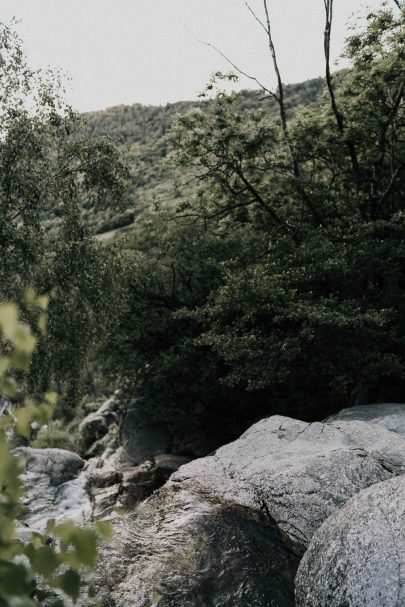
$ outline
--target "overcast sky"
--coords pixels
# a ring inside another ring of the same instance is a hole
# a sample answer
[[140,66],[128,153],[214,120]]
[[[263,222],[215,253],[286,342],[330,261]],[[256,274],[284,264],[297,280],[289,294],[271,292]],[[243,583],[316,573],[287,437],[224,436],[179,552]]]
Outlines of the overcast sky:
[[[201,44],[198,39],[210,42],[218,47],[244,69],[271,85],[274,81],[263,35],[241,0],[0,0],[0,18],[5,21],[14,16],[21,20],[18,28],[31,64],[36,67],[58,67],[69,73],[72,78],[68,91],[69,101],[80,111],[94,110],[124,103],[162,104],[185,99],[194,99],[203,88],[214,70],[228,70],[222,58],[211,49]],[[322,50],[323,0],[270,0],[274,36],[285,82],[297,82],[323,74]],[[376,8],[381,0],[335,0],[334,57],[338,57],[353,14],[364,14],[367,7]],[[251,0],[251,6],[262,15],[262,0]],[[253,88],[246,79],[240,86]]]

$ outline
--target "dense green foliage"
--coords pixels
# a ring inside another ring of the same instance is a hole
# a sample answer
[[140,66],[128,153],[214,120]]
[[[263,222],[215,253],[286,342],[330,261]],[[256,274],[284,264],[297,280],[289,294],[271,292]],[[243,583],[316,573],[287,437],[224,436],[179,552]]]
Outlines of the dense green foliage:
[[[124,226],[129,225],[154,203],[167,207],[192,194],[195,189],[191,173],[184,167],[177,167],[171,160],[171,155],[176,148],[170,137],[171,126],[178,115],[183,115],[195,107],[205,112],[210,106],[209,100],[199,102],[180,102],[160,107],[136,105],[113,107],[101,112],[86,114],[86,133],[91,138],[110,137],[128,157],[130,169],[130,185],[128,195],[128,206],[130,210],[118,215],[113,207],[98,207],[84,208],[84,215],[88,226],[96,233],[102,233]],[[286,100],[287,110],[291,113],[302,107],[313,103],[325,83],[320,79],[315,79],[304,83],[286,86]],[[237,97],[237,105],[241,112],[261,109],[263,95],[258,91],[244,91]],[[269,111],[275,112],[275,100],[268,100]]]
[[[94,348],[107,327],[110,314],[110,300],[103,295],[115,289],[119,260],[117,253],[99,245],[89,234],[81,215],[82,204],[118,208],[123,201],[127,171],[114,147],[105,139],[90,140],[82,135],[82,121],[62,100],[59,94],[57,74],[32,71],[26,64],[20,41],[10,26],[0,25],[0,248],[0,300],[23,302],[23,292],[27,286],[34,285],[42,293],[50,296],[48,332],[40,340],[34,356],[30,381],[32,389],[42,391],[52,382],[66,388],[69,401],[77,401],[80,379],[88,352]],[[51,214],[57,218],[50,233],[43,220]]]
[[[47,534],[33,532],[30,540],[24,541],[17,536],[17,520],[23,509],[21,502],[23,489],[19,476],[24,467],[23,458],[15,456],[10,449],[10,433],[26,437],[30,434],[31,422],[44,423],[50,419],[56,402],[56,393],[46,393],[41,403],[26,397],[12,374],[16,370],[20,373],[29,369],[30,360],[37,341],[29,326],[20,321],[17,305],[3,303],[0,307],[0,393],[20,401],[20,406],[10,415],[0,417],[0,606],[5,607],[34,607],[42,604],[45,599],[52,597],[52,606],[63,607],[65,597],[75,600],[82,594],[83,581],[87,581],[86,604],[91,605],[91,595],[95,593],[89,584],[96,561],[98,536],[109,537],[108,523],[97,523],[94,528],[79,528],[69,521],[55,525],[55,521],[49,521]],[[26,295],[26,302],[35,317],[38,330],[43,331],[47,300],[31,291]]]
[[252,107],[243,107],[244,95],[218,95],[217,99],[180,117],[170,136],[179,168],[195,176],[193,193],[179,200],[174,211],[156,212],[138,221],[133,253],[128,258],[129,296],[107,354],[121,382],[140,397],[146,415],[165,420],[179,434],[202,428],[209,434],[215,426],[219,441],[236,433],[260,415],[281,412],[307,419],[319,418],[348,404],[401,399],[404,386],[405,319],[404,174],[405,163],[404,82],[405,55],[403,14],[386,9],[368,16],[367,29],[349,38],[345,51],[352,68],[333,80],[318,102],[295,112],[275,112],[274,100],[257,96]]

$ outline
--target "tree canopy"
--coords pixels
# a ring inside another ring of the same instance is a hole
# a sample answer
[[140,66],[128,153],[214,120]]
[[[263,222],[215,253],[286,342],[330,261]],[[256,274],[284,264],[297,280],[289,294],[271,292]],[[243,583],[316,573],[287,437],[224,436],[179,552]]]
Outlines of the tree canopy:
[[168,421],[176,432],[190,432],[190,427],[221,428],[224,434],[235,434],[260,415],[280,412],[310,420],[324,416],[348,404],[400,398],[404,383],[404,274],[405,270],[404,229],[404,42],[403,13],[384,6],[381,11],[368,15],[366,26],[348,37],[345,52],[351,69],[331,75],[329,61],[332,2],[325,2],[325,90],[318,102],[291,115],[285,108],[284,89],[271,37],[270,20],[263,22],[279,81],[276,93],[264,89],[261,103],[253,109],[241,110],[241,95],[220,93],[214,102],[180,117],[171,134],[176,162],[188,172],[192,168],[196,185],[195,194],[179,201],[174,211],[149,216],[143,235],[140,225],[129,272],[129,298],[110,348],[117,373],[142,400],[146,414]]
[[[67,386],[71,401],[77,399],[79,383],[87,353],[96,345],[106,327],[109,315],[109,302],[104,294],[114,289],[119,257],[97,243],[90,235],[83,221],[81,209],[84,204],[122,208],[125,201],[125,184],[128,172],[115,147],[105,138],[91,140],[85,136],[81,117],[65,104],[58,74],[31,70],[27,64],[20,41],[12,25],[0,24],[0,258],[0,300],[23,302],[23,292],[29,286],[35,286],[41,294],[50,296],[48,333],[40,341],[34,357],[31,376],[32,389],[44,389],[51,381]],[[56,218],[50,231],[44,221],[51,214]]]

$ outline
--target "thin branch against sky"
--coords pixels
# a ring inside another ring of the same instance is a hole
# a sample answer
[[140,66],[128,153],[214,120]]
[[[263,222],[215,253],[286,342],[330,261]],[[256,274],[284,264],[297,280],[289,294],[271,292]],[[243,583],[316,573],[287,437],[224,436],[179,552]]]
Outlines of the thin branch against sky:
[[[69,93],[72,104],[80,110],[98,109],[113,105],[136,102],[157,104],[196,98],[214,71],[228,69],[226,61],[211,49],[200,44],[196,38],[203,39],[219,49],[244,71],[272,89],[275,85],[266,49],[267,39],[259,24],[253,19],[243,0],[57,0],[1,0],[0,17],[5,21],[14,16],[21,20],[19,31],[24,40],[29,57],[36,67],[50,65],[61,68],[72,76]],[[272,0],[272,27],[281,69],[286,82],[296,82],[323,74],[323,0]],[[347,32],[347,23],[353,13],[364,13],[366,5],[374,9],[381,4],[380,0],[339,0],[336,5],[332,58],[337,59]],[[254,13],[264,20],[262,0],[251,0],[247,3]],[[241,78],[240,87],[251,88],[255,85],[247,78]]]

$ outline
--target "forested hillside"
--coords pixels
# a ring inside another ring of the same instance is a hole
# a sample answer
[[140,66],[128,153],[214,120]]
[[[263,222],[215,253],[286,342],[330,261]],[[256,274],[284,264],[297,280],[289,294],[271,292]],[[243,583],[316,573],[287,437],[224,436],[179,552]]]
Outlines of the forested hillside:
[[[119,106],[84,115],[87,125],[86,132],[91,138],[108,137],[122,149],[126,155],[130,166],[131,178],[126,212],[118,215],[112,207],[101,210],[92,208],[85,211],[88,224],[95,233],[100,234],[108,232],[118,227],[130,225],[140,213],[155,202],[167,207],[180,197],[186,196],[195,189],[195,182],[190,182],[191,175],[184,166],[180,171],[168,157],[175,148],[170,138],[170,129],[176,117],[196,108],[206,112],[211,102],[207,101],[198,102],[181,102],[156,107],[137,104],[130,106]],[[320,78],[297,84],[286,86],[286,107],[290,115],[301,107],[310,106],[320,94],[324,86],[324,80]],[[274,99],[264,97],[262,91],[245,91],[238,97],[236,111],[246,115],[250,113],[261,113],[264,109],[276,115],[277,105]]]

